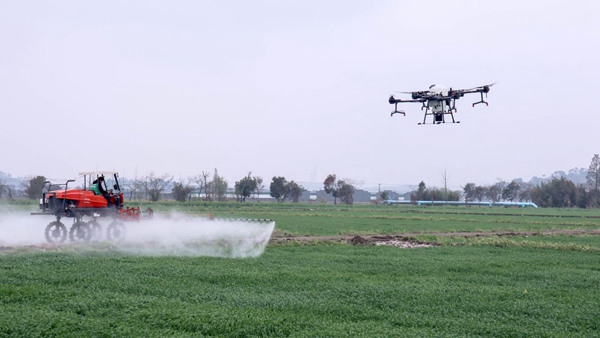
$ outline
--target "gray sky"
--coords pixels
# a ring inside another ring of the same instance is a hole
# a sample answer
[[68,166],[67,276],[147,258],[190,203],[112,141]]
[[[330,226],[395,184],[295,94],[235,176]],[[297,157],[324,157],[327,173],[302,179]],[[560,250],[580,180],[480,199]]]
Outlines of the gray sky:
[[[497,179],[528,178],[574,167],[587,167],[594,153],[600,152],[597,132],[600,120],[595,101],[599,94],[600,2],[596,1],[382,1],[0,1],[0,109],[2,121],[0,157],[0,170],[16,176],[37,175],[67,179],[84,170],[118,170],[124,176],[168,173],[183,178],[216,168],[232,183],[251,171],[269,181],[274,174],[298,181],[323,180],[330,172],[368,184],[388,183],[441,185],[440,172],[446,167],[453,187],[469,182],[492,183]],[[473,94],[457,101],[459,125],[417,126],[423,117],[418,104],[402,106],[409,116],[389,118],[393,107],[386,102],[391,92],[423,90],[434,83],[456,88],[468,88],[498,81],[489,94],[490,107],[471,106],[479,97]]]

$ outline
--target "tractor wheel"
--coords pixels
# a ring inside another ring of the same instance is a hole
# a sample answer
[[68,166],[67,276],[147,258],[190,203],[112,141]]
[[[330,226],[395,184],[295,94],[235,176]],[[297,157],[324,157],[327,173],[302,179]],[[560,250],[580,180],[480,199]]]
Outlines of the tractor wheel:
[[71,227],[69,233],[69,237],[72,242],[88,242],[91,238],[92,232],[89,226],[85,223],[81,221],[76,221]]
[[100,241],[102,238],[102,229],[100,224],[95,219],[93,220],[88,222],[87,224],[91,231],[91,234],[90,239],[94,241]]
[[45,230],[45,236],[46,240],[50,243],[62,243],[66,240],[67,234],[67,230],[65,226],[59,221],[56,221],[49,223]]
[[120,221],[114,220],[108,227],[106,236],[108,240],[116,241],[120,241],[124,240],[125,236],[125,228],[124,224]]

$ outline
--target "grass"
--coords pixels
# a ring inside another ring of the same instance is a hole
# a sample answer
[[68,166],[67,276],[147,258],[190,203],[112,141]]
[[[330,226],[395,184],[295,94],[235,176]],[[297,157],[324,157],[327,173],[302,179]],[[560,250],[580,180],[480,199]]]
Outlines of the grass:
[[259,336],[534,336],[592,336],[598,334],[600,270],[597,265],[597,256],[583,252],[541,251],[528,248],[466,247],[440,247],[416,250],[402,250],[391,247],[357,247],[346,245],[309,246],[273,246],[259,259],[180,258],[174,257],[131,257],[113,253],[88,253],[84,255],[57,253],[1,255],[0,335],[9,336],[198,336],[202,335],[236,337]]
[[598,210],[454,208],[425,208],[388,206],[323,206],[262,203],[186,204],[158,203],[152,205],[161,214],[173,209],[190,214],[212,213],[221,217],[274,218],[279,232],[296,234],[327,235],[356,232],[367,233],[386,233],[407,232],[422,233],[416,239],[441,243],[438,247],[406,250],[387,246],[353,246],[348,244],[319,242],[270,245],[261,257],[253,259],[229,259],[210,257],[139,257],[116,251],[110,245],[99,245],[86,250],[73,250],[68,247],[57,252],[41,252],[29,249],[17,249],[0,253],[0,337],[29,336],[67,336],[186,337],[207,336],[230,337],[273,336],[305,337],[474,336],[512,337],[522,336],[549,337],[600,337],[600,268],[598,264],[600,236],[585,235],[523,236],[496,236],[483,238],[437,237],[434,232],[515,229],[599,229]]

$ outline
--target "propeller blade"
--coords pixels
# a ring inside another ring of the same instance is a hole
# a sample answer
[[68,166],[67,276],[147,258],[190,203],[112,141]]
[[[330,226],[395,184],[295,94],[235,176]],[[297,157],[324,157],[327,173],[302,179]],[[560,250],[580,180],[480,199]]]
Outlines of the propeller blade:
[[474,87],[469,89],[465,89],[465,91],[472,90],[481,89],[487,86],[488,87],[490,87],[494,85],[499,82],[494,82],[494,83],[486,85]]

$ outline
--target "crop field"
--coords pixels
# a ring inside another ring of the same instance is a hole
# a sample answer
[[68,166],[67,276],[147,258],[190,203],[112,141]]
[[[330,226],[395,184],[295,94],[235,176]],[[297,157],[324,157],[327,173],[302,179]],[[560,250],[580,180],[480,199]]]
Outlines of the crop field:
[[[192,218],[210,213],[219,218],[270,218],[276,221],[275,230],[263,254],[253,258],[230,258],[199,256],[135,255],[103,242],[84,245],[3,247],[0,234],[0,337],[29,336],[105,336],[186,337],[209,336],[234,337],[269,336],[311,337],[337,336],[356,337],[400,336],[587,337],[600,336],[600,210],[524,209],[477,207],[345,206],[281,203],[182,203],[160,202],[150,205],[166,218],[182,215]],[[19,205],[11,209],[28,210],[32,205]],[[39,232],[43,231],[46,220],[40,219]]]

